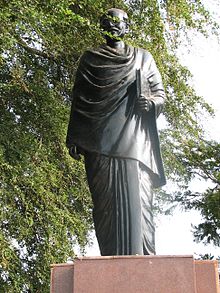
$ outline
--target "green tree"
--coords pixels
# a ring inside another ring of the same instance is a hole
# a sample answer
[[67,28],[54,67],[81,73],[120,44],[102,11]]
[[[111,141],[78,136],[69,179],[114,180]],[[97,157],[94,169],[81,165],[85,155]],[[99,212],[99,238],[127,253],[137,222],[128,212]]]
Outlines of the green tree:
[[[88,231],[92,228],[91,213],[91,203],[82,162],[75,162],[68,155],[65,145],[66,128],[69,115],[71,89],[73,84],[75,71],[81,54],[86,48],[98,46],[102,41],[98,24],[100,15],[113,5],[112,1],[102,0],[64,0],[60,1],[18,0],[0,2],[0,123],[1,127],[0,150],[0,292],[49,292],[49,272],[51,263],[64,262],[70,257],[74,257],[74,245],[78,244],[83,249],[88,240]],[[180,40],[190,29],[206,35],[207,27],[215,33],[218,27],[200,1],[183,0],[171,1],[159,1],[153,0],[135,1],[117,1],[117,7],[127,10],[132,20],[130,34],[126,42],[148,49],[154,56],[162,74],[167,93],[167,105],[164,114],[168,126],[161,134],[162,145],[168,178],[175,181],[180,185],[185,184],[193,177],[194,165],[188,149],[192,140],[200,146],[203,136],[203,131],[198,118],[203,112],[213,113],[212,109],[198,96],[189,84],[191,77],[190,72],[179,63],[176,53]],[[188,172],[191,167],[192,173]]]
[[188,141],[188,145],[185,145],[185,151],[188,155],[185,159],[185,164],[188,173],[208,181],[212,184],[212,187],[207,188],[203,193],[193,192],[189,189],[184,192],[179,192],[174,195],[176,200],[180,202],[187,209],[196,209],[200,211],[203,218],[203,220],[199,225],[194,227],[194,235],[196,240],[200,242],[203,241],[205,244],[212,243],[217,246],[220,246],[220,144],[214,141],[207,141],[203,140],[197,146],[194,141]]

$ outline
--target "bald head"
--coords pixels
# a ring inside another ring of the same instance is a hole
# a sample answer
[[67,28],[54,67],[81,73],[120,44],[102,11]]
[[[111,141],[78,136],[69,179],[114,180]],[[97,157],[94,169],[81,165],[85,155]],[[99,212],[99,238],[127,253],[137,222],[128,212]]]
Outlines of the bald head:
[[100,25],[103,31],[108,33],[113,37],[110,37],[107,33],[106,38],[116,39],[114,38],[122,38],[127,32],[128,34],[128,25],[127,23],[128,17],[127,13],[120,9],[114,8],[112,8],[108,10],[107,13],[102,16],[100,20]]
[[118,15],[120,14],[123,18],[127,20],[128,18],[128,16],[126,12],[120,9],[114,8],[110,8],[112,9],[108,9],[107,14],[110,15]]

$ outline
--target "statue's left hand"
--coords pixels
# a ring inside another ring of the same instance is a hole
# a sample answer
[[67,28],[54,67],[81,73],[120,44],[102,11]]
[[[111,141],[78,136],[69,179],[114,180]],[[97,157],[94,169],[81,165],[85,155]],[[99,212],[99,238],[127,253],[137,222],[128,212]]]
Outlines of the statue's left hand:
[[139,97],[137,103],[138,101],[138,105],[141,110],[145,111],[149,111],[153,106],[152,100],[151,102],[149,99],[147,99],[145,95],[141,94]]
[[76,160],[80,160],[80,153],[75,145],[74,145],[69,148],[69,152],[70,156]]

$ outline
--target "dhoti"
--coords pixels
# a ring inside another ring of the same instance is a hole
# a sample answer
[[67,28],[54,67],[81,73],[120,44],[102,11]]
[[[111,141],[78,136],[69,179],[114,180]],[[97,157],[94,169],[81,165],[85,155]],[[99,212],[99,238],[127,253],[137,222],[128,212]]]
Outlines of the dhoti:
[[97,237],[101,253],[101,255],[137,255],[155,254],[155,232],[153,220],[152,207],[153,196],[151,180],[146,166],[137,160],[111,157],[87,152],[85,155],[85,164],[90,191],[91,192],[94,206],[93,213],[94,223]]

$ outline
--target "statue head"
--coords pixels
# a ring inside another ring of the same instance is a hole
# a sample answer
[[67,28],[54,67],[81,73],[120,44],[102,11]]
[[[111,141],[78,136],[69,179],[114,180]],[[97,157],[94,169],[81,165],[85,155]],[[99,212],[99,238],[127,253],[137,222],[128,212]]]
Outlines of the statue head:
[[121,38],[127,33],[128,33],[128,17],[127,13],[120,9],[114,8],[112,8],[108,10],[107,13],[102,16],[100,20],[100,25],[103,31],[110,33],[111,36],[107,35],[105,36],[113,39]]

